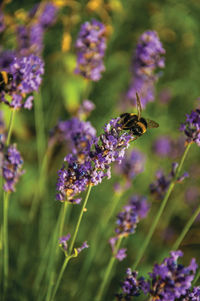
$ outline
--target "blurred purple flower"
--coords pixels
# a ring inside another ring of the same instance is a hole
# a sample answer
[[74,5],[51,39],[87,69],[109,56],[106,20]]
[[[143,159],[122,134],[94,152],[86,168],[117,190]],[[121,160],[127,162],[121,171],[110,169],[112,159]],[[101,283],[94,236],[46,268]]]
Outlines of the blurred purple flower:
[[165,88],[161,90],[158,96],[159,99],[161,103],[166,104],[169,102],[172,97],[172,93],[170,89],[169,88]]
[[155,142],[153,146],[153,149],[155,153],[159,156],[163,157],[166,156],[170,156],[172,144],[171,146],[171,139],[167,136],[163,136],[159,138],[155,141]]
[[4,15],[2,11],[2,9],[0,6],[0,33],[2,33],[5,29],[6,25],[5,27]]
[[[168,176],[165,176],[162,171],[158,171],[156,174],[156,180],[154,183],[150,184],[150,193],[154,195],[155,199],[160,200],[162,200],[171,182],[175,179],[176,173],[176,171],[178,167],[178,163],[174,162],[173,164],[172,162],[172,167],[171,171]],[[186,172],[176,179],[177,182],[180,183],[187,177],[189,176],[187,172]]]
[[105,30],[105,26],[101,22],[94,20],[90,22],[85,22],[81,27],[78,38],[76,42],[77,56],[77,65],[75,71],[76,74],[79,74],[86,78],[90,80],[97,81],[101,78],[101,74],[105,69],[102,59],[103,59],[106,47]]
[[148,205],[145,197],[142,197],[135,195],[133,196],[132,196],[127,205],[123,207],[123,211],[118,214],[116,223],[117,225],[116,230],[115,228],[116,237],[112,237],[109,241],[109,242],[111,246],[113,255],[119,260],[123,260],[126,256],[125,255],[125,250],[127,249],[120,249],[115,255],[115,247],[117,242],[120,237],[126,237],[129,235],[134,233],[138,223],[142,218],[145,218],[149,210],[149,205]]
[[125,155],[121,163],[122,164],[115,164],[115,166],[116,174],[125,178],[125,185],[124,189],[128,189],[130,187],[132,179],[138,174],[142,172],[143,172],[144,168],[145,161],[145,157],[141,152],[137,150],[133,150]]
[[4,181],[3,189],[8,192],[12,192],[15,191],[15,186],[18,181],[20,177],[24,172],[24,170],[22,170],[23,161],[21,156],[18,150],[17,149],[15,143],[7,148],[6,149],[5,145],[1,148],[0,149],[1,155],[0,153],[0,158],[1,162],[0,163],[1,171]]
[[187,114],[186,122],[181,125],[180,129],[182,132],[183,130],[185,134],[187,139],[186,138],[187,143],[195,142],[199,147],[200,145],[200,109],[196,109],[196,110],[191,112],[191,114]]
[[[68,241],[69,241],[71,237],[70,233],[67,234],[67,235],[60,238],[59,239],[59,244],[65,253],[67,256],[68,254]],[[90,248],[89,247],[86,241],[85,241],[80,247],[76,248],[78,254],[86,248]]]
[[[38,90],[40,85],[41,85],[42,79],[41,77],[44,72],[44,65],[42,60],[38,57],[34,55],[31,55],[23,57],[18,57],[13,55],[12,60],[10,57],[10,64],[7,68],[7,72],[12,76],[12,80],[5,85],[5,87],[1,88],[0,93],[1,98],[0,102],[3,102],[9,106],[13,108],[18,109],[22,107],[30,109],[32,108],[32,100],[29,96],[23,104],[23,100],[26,96],[28,94]],[[7,101],[7,95],[11,96],[11,101]]]
[[66,168],[64,164],[57,174],[59,175],[57,183],[57,200],[64,201],[67,199],[68,201],[73,200],[75,196],[86,189],[90,185],[96,185],[100,183],[106,177],[111,178],[110,164],[116,161],[121,162],[122,159],[125,153],[125,149],[129,147],[129,142],[134,138],[129,133],[125,132],[122,133],[121,129],[120,118],[116,118],[111,120],[104,128],[104,133],[97,138],[95,138],[91,144],[90,152],[84,156],[80,158],[75,154],[70,154],[65,157],[64,161],[68,163]]
[[94,110],[96,106],[95,105],[92,101],[88,100],[84,100],[82,104],[80,106],[78,110],[77,115],[80,119],[84,119],[88,118],[88,117],[93,110]]
[[157,34],[155,31],[145,31],[141,36],[137,45],[136,51],[133,58],[133,65],[132,69],[133,77],[128,91],[126,96],[133,102],[134,106],[136,102],[136,91],[140,96],[143,109],[147,103],[154,100],[154,86],[160,75],[155,73],[157,68],[164,68],[165,64],[164,63],[164,59],[161,55],[165,54],[165,50],[164,50]]
[[185,297],[180,300],[181,301],[200,301],[200,286],[196,287],[192,287],[194,288],[190,291],[189,289],[188,292]]

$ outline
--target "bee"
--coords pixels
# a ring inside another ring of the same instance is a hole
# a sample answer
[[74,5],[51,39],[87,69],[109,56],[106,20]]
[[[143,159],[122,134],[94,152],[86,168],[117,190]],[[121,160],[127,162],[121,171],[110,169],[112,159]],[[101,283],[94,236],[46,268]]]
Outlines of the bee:
[[133,140],[135,140],[146,132],[147,128],[155,128],[159,127],[159,124],[156,122],[152,120],[141,117],[142,108],[141,106],[141,102],[138,94],[136,92],[137,108],[137,114],[133,113],[124,113],[120,115],[121,120],[120,121],[121,127],[122,125],[122,130],[130,130],[131,132],[135,137]]
[[0,71],[0,93],[3,90],[7,90],[8,85],[12,82],[13,78],[13,75],[5,71]]

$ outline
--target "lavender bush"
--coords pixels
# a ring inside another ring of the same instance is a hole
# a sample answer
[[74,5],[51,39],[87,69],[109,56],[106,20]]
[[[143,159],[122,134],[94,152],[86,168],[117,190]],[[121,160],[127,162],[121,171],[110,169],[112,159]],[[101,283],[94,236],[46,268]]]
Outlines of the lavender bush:
[[[199,235],[200,197],[199,181],[200,111],[198,78],[199,74],[199,6],[197,2],[184,0],[172,6],[171,1],[155,2],[111,0],[105,1],[53,1],[38,1],[0,1],[0,195],[1,199],[0,246],[0,300],[36,300],[40,301],[67,300],[96,300],[200,301]],[[141,102],[142,111],[136,106],[136,92]],[[152,124],[151,119],[160,125],[155,130],[151,130]],[[129,121],[119,117],[124,113],[129,113]],[[136,134],[135,127],[142,129],[140,137]]]

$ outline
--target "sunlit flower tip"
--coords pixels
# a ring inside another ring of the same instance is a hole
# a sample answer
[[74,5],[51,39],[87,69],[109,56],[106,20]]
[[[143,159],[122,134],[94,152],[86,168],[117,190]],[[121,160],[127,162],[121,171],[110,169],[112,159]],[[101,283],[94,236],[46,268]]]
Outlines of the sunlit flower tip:
[[200,109],[197,109],[193,111],[192,110],[191,114],[187,114],[186,117],[186,122],[181,125],[180,130],[185,132],[186,138],[186,142],[189,143],[193,142],[200,146]]
[[137,45],[136,51],[133,58],[133,65],[132,70],[133,76],[127,96],[132,100],[135,105],[136,101],[136,92],[138,92],[140,96],[143,108],[148,102],[154,100],[154,84],[158,79],[160,75],[156,71],[157,68],[164,68],[165,65],[163,56],[162,56],[165,52],[157,34],[155,31],[146,31],[140,36],[139,41]]
[[127,276],[124,281],[124,282],[121,283],[122,293],[118,294],[116,294],[117,299],[120,300],[132,300],[132,297],[135,296],[139,296],[142,292],[142,291],[146,293],[147,292],[149,291],[149,286],[147,282],[145,282],[143,277],[138,278],[138,272],[134,271],[132,271],[129,267],[126,272]]
[[103,59],[106,47],[105,30],[105,26],[101,22],[94,20],[90,22],[85,22],[81,27],[78,38],[76,42],[77,56],[77,65],[75,71],[75,73],[79,74],[86,78],[90,80],[97,81],[101,78],[101,74],[105,69],[102,58]]
[[109,244],[110,244],[113,256],[118,260],[121,261],[125,258],[127,257],[126,251],[128,250],[125,248],[124,248],[117,250],[117,253],[116,250],[116,244],[119,238],[117,237],[113,237],[109,239]]
[[184,172],[183,175],[178,178],[177,181],[179,183],[183,182],[185,178],[189,177],[189,173],[188,172]]
[[21,156],[15,145],[11,145],[6,149],[5,150],[3,146],[1,149],[2,165],[2,173],[4,180],[4,182],[3,189],[8,192],[12,192],[15,191],[15,186],[18,181],[20,177],[24,172],[24,170],[22,170],[23,161]]
[[60,238],[59,239],[59,244],[62,248],[63,250],[67,252],[68,248],[68,242],[67,244],[68,241],[71,237],[70,233],[68,234],[67,235]]
[[77,250],[78,254],[83,250],[90,247],[89,246],[87,243],[87,241],[86,241],[84,242],[83,243],[79,248],[78,246]]
[[194,278],[196,272],[197,266],[195,259],[192,259],[189,266],[185,268],[182,264],[178,264],[178,258],[184,254],[180,251],[174,251],[170,253],[171,257],[165,258],[161,264],[155,264],[152,273],[149,273],[150,277],[150,281],[149,282],[150,286],[150,290],[149,292],[151,296],[155,298],[159,298],[165,301],[169,300],[173,301],[178,300],[184,300],[183,297],[187,295],[188,291],[192,286],[192,282]]

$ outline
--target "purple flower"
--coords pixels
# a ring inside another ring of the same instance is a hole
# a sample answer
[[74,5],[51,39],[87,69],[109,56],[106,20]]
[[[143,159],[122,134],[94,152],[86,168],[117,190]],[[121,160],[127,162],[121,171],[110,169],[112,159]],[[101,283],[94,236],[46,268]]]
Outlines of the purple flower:
[[[7,69],[7,71],[12,78],[5,86],[0,92],[1,102],[3,102],[9,106],[17,109],[22,107],[26,108],[31,109],[32,103],[33,98],[28,97],[24,104],[23,100],[26,96],[26,95],[38,90],[42,80],[41,76],[44,72],[44,66],[43,62],[38,56],[32,55],[21,57],[17,57],[13,55],[12,60],[10,60],[10,64]],[[7,95],[10,95],[11,101],[7,101]]]
[[61,143],[67,145],[68,149],[74,154],[78,154],[80,158],[89,153],[90,152],[91,144],[95,138],[96,136],[96,131],[89,121],[82,121],[75,117],[72,118],[66,121],[60,121],[57,126],[53,129],[50,140],[49,144],[55,144],[57,141],[60,145]]
[[187,114],[186,122],[182,124],[180,129],[182,132],[183,130],[185,134],[187,139],[186,140],[187,143],[195,142],[199,147],[200,145],[200,109],[196,109],[196,110],[191,112],[191,114]]
[[[59,239],[59,244],[61,248],[62,248],[66,255],[68,255],[68,241],[69,241],[71,237],[70,233],[67,234],[67,235],[60,238]],[[78,254],[86,248],[90,248],[89,247],[86,241],[80,246],[81,247],[76,248],[76,250]]]
[[0,164],[2,175],[4,179],[4,184],[3,189],[8,192],[12,192],[15,191],[15,186],[18,181],[20,177],[24,172],[22,169],[23,161],[21,156],[18,150],[17,149],[15,144],[12,145],[11,144],[8,148],[2,147],[4,148],[0,148],[0,160],[1,160]]
[[129,144],[133,138],[133,136],[126,132],[122,132],[120,121],[120,118],[112,119],[112,120],[104,126],[104,133],[99,136],[98,138],[94,138],[90,146],[90,151],[88,151],[81,157],[76,153],[67,155],[64,160],[66,162],[63,166],[58,173],[57,189],[58,193],[57,196],[57,200],[63,201],[68,200],[75,200],[75,196],[85,190],[90,185],[96,185],[100,183],[106,177],[111,178],[110,163],[117,161],[120,163],[125,153],[125,149],[128,148]]
[[82,104],[80,106],[78,110],[77,114],[80,119],[86,119],[95,108],[95,104],[89,100],[84,100]]
[[155,142],[153,146],[154,152],[158,155],[162,157],[167,156],[169,156],[171,152],[171,142],[170,138],[166,136],[161,136],[163,137],[158,138]]
[[193,258],[188,266],[186,267],[181,264],[178,264],[178,258],[184,254],[180,251],[171,251],[169,257],[164,259],[162,263],[154,265],[153,272],[149,273],[149,279],[145,280],[143,277],[137,278],[138,273],[135,271],[132,272],[130,268],[127,271],[127,277],[121,286],[123,291],[122,293],[117,295],[118,300],[131,300],[131,296],[139,296],[143,292],[144,294],[149,296],[151,300],[174,301],[199,301],[200,291],[199,287],[195,287],[192,291],[192,282],[194,278],[196,272],[197,266],[195,259]]
[[164,260],[160,265],[156,264],[154,265],[153,272],[149,273],[150,277],[149,283],[150,287],[149,294],[154,298],[160,300],[166,301],[170,300],[173,301],[184,296],[191,287],[197,267],[195,259],[192,259],[189,266],[185,267],[177,262],[179,257],[184,255],[181,251],[172,251],[169,258],[164,259]]
[[[175,179],[176,175],[176,171],[178,166],[178,163],[172,163],[172,169],[169,175],[165,176],[162,171],[158,171],[156,174],[156,181],[151,184],[150,185],[150,193],[154,195],[155,199],[160,200],[162,200],[171,182]],[[177,182],[180,183],[187,177],[190,176],[186,172],[176,179]]]
[[149,290],[149,287],[147,283],[145,282],[143,277],[138,278],[138,272],[136,271],[131,271],[131,269],[129,267],[126,272],[127,276],[124,281],[124,282],[121,283],[122,293],[120,294],[116,294],[117,299],[120,300],[130,300],[133,298],[131,297],[136,297],[140,295],[142,291],[146,291],[145,292]]
[[2,8],[0,8],[0,33],[2,33],[5,29],[4,15],[2,11]]
[[132,70],[133,76],[129,89],[127,93],[128,98],[135,104],[136,102],[136,91],[140,95],[143,108],[145,107],[148,102],[154,100],[154,86],[160,75],[157,73],[156,75],[156,68],[164,68],[164,59],[162,56],[165,52],[157,34],[155,31],[146,31],[140,36],[139,40],[133,60],[133,72]]
[[105,30],[105,26],[101,22],[94,20],[90,22],[85,22],[81,27],[78,38],[76,42],[77,56],[77,65],[75,71],[76,74],[79,74],[86,78],[90,80],[97,81],[101,78],[101,74],[105,69],[102,59],[103,59],[106,47]]
[[122,164],[116,164],[115,167],[117,175],[124,176],[125,180],[125,185],[124,189],[126,189],[130,187],[132,179],[138,174],[144,171],[145,158],[144,156],[140,151],[136,150],[133,150],[125,155],[121,163]]
[[57,7],[51,2],[40,4],[36,4],[33,8],[29,13],[29,21],[28,25],[21,25],[17,27],[16,31],[18,47],[18,52],[22,55],[28,55],[30,54],[41,55],[44,46],[43,43],[44,36],[46,29],[55,23],[56,19],[57,11]]
[[129,205],[127,205],[123,207],[123,211],[118,214],[116,224],[117,222],[117,227],[115,231],[118,237],[121,236],[128,236],[129,234],[133,234],[138,223],[140,219],[145,218],[148,212],[149,208],[145,197],[140,197],[136,195],[132,196],[128,204]]

